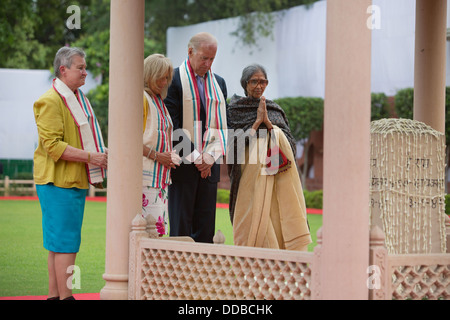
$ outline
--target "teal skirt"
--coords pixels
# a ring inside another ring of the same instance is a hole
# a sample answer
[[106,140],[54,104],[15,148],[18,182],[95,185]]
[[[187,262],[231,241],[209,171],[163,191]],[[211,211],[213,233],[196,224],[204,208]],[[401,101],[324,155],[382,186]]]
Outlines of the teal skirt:
[[36,189],[40,204],[42,213],[43,242],[44,248],[50,251],[60,253],[78,253],[81,242],[81,231],[85,205],[85,201],[87,193],[86,189],[69,188],[69,189],[57,187],[51,184],[45,185],[36,185]]

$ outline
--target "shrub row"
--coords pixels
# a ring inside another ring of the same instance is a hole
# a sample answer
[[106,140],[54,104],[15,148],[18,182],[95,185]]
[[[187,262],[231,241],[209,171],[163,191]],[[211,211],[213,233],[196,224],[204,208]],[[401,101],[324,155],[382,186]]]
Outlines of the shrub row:
[[[307,208],[311,208],[322,209],[323,201],[323,190],[311,191],[304,190],[304,195]],[[222,189],[218,189],[217,203],[222,203],[229,204],[229,190]],[[445,194],[445,213],[450,216],[450,194]]]
[[[322,204],[323,194],[322,190],[314,191],[310,191],[304,190],[304,194],[306,205],[307,208],[311,208],[322,209]],[[229,190],[223,189],[218,189],[217,199],[217,203],[223,203],[228,204],[229,202]]]

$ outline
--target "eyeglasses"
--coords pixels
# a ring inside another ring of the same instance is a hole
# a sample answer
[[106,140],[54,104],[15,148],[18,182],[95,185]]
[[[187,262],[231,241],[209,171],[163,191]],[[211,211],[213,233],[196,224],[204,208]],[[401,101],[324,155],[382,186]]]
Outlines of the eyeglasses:
[[264,87],[268,85],[269,81],[266,79],[252,79],[247,81],[247,84],[253,87],[257,87],[255,86],[260,85]]

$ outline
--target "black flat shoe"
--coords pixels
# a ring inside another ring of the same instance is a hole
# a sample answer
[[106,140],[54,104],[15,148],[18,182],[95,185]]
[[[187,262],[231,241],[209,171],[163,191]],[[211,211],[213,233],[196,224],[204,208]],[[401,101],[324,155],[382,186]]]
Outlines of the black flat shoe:
[[68,297],[63,299],[64,300],[77,300],[72,296]]
[[52,297],[46,299],[48,300],[60,300],[59,296],[55,297]]

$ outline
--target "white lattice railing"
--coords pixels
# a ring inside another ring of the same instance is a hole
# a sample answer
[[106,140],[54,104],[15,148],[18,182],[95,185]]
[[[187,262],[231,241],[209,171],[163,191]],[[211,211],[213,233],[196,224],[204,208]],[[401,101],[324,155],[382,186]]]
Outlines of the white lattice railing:
[[[223,245],[219,244],[205,244],[188,241],[172,241],[176,240],[190,240],[181,238],[163,240],[150,237],[156,232],[147,229],[147,221],[138,216],[133,220],[130,240],[129,299],[135,300],[156,299],[191,299],[195,300],[206,299],[218,300],[301,299],[321,299],[320,267],[322,235],[320,230],[317,234],[318,244],[313,252],[298,252]],[[370,243],[370,267],[375,265],[377,272],[368,278],[368,298],[377,300],[406,299],[450,299],[450,254],[411,254],[389,255],[384,243],[384,233],[376,226],[371,232]],[[376,279],[374,287],[369,285],[370,279]]]
[[420,300],[424,299],[437,300],[441,299],[446,300],[450,300],[450,254],[419,254],[415,255],[395,255],[389,256],[388,266],[392,276],[391,281],[391,288],[392,298],[403,300],[407,299]]
[[[407,300],[411,299],[416,300],[428,299],[433,300],[437,300],[441,299],[450,300],[450,253],[432,254],[407,254],[389,255],[384,244],[384,233],[377,227],[372,230],[370,253],[371,259],[370,264],[379,268],[375,276],[379,279],[378,287],[369,291],[370,295],[370,299],[382,300],[386,299]],[[447,232],[450,231],[447,227]]]
[[148,238],[143,221],[139,222],[135,219],[132,233],[130,239],[130,248],[137,253],[133,255],[130,250],[130,275],[129,298],[138,300],[155,299],[231,300],[236,299],[311,299],[311,287],[313,252],[296,252],[213,244],[208,244]]

